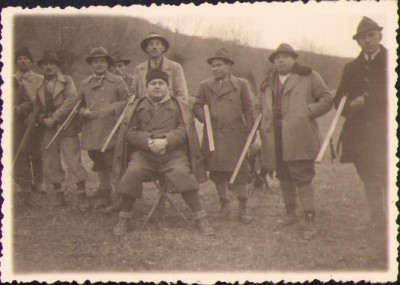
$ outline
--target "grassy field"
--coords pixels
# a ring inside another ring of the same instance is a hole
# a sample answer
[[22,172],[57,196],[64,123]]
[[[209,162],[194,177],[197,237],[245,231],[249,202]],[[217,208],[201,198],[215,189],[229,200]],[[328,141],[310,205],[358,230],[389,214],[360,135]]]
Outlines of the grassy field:
[[[14,269],[16,273],[60,272],[105,272],[206,271],[210,272],[223,271],[237,272],[242,271],[259,271],[263,272],[280,271],[332,272],[343,271],[385,271],[388,267],[387,244],[385,233],[358,231],[354,229],[368,221],[368,211],[361,184],[353,166],[340,164],[336,161],[330,162],[328,150],[324,162],[316,166],[317,175],[314,181],[316,194],[318,238],[307,242],[301,238],[302,225],[281,229],[277,228],[276,220],[284,214],[284,208],[277,181],[271,180],[272,192],[252,192],[249,201],[249,209],[255,220],[249,225],[242,225],[237,220],[237,202],[233,201],[234,214],[229,221],[218,220],[217,213],[219,208],[217,194],[213,184],[209,181],[201,186],[201,198],[215,232],[215,237],[205,237],[198,234],[193,224],[187,225],[170,207],[166,209],[165,216],[161,228],[154,222],[150,222],[142,229],[141,223],[148,212],[154,200],[156,189],[148,183],[144,198],[135,204],[134,215],[134,231],[122,237],[113,237],[112,230],[118,219],[117,214],[108,217],[95,210],[82,214],[76,210],[76,198],[72,191],[68,198],[68,207],[61,209],[51,207],[52,192],[45,195],[35,194],[34,201],[42,207],[32,210],[14,207],[13,244]],[[322,134],[326,133],[328,125],[333,115],[333,111],[319,121]],[[171,196],[188,217],[191,213],[179,196]],[[89,171],[88,191],[93,191],[97,186],[95,174]],[[91,166],[85,153],[84,157],[88,170]]]

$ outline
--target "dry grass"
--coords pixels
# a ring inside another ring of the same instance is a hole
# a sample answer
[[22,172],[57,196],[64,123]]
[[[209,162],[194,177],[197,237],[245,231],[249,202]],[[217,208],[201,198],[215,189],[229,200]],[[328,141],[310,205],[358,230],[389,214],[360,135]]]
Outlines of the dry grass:
[[[228,222],[217,219],[218,204],[216,191],[211,181],[202,185],[200,195],[215,231],[215,236],[211,238],[199,235],[192,224],[188,227],[170,206],[166,211],[161,230],[153,221],[144,228],[140,227],[142,220],[149,211],[155,196],[156,190],[153,186],[148,185],[143,199],[135,203],[134,220],[134,231],[122,237],[113,237],[112,229],[118,219],[117,215],[105,216],[95,210],[82,214],[75,209],[76,199],[74,195],[68,196],[68,207],[61,209],[51,207],[51,194],[43,195],[35,194],[34,199],[42,208],[33,210],[15,209],[13,235],[14,270],[19,273],[48,272],[83,272],[87,271],[98,272],[205,271],[359,271],[385,271],[388,267],[387,254],[387,243],[384,233],[357,231],[353,229],[367,221],[368,211],[359,180],[352,165],[341,165],[336,161],[332,165],[327,157],[322,164],[316,166],[317,176],[314,182],[318,212],[317,225],[320,233],[315,240],[307,241],[301,239],[301,225],[279,230],[276,226],[276,220],[285,213],[276,180],[272,182],[273,192],[253,192],[249,201],[249,207],[255,221],[249,225],[242,225],[237,220],[237,204],[232,194],[234,214]],[[188,209],[179,196],[172,196],[175,202],[186,215],[191,216]],[[97,182],[94,173],[90,172],[88,186],[89,190],[95,189]],[[323,135],[332,116],[332,112],[320,122]]]

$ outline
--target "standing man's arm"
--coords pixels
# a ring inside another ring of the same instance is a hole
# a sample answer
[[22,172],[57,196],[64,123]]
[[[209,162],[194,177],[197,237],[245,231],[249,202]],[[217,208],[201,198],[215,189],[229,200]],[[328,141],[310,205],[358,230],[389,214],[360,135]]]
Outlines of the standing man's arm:
[[317,72],[313,71],[311,75],[312,85],[312,96],[314,99],[316,101],[308,105],[310,113],[310,119],[314,119],[321,116],[325,114],[331,110],[333,105],[333,100],[328,88],[322,78]]
[[127,103],[127,100],[129,96],[128,93],[128,88],[124,80],[121,78],[122,79],[117,82],[117,101],[111,104],[110,108],[111,108],[110,112],[111,112],[118,116],[119,115],[121,114]]
[[195,96],[192,97],[194,97],[194,101],[193,108],[192,106],[194,116],[202,123],[205,123],[205,116],[203,107],[205,104],[205,94],[204,85],[202,84],[200,84],[199,88]]
[[176,64],[174,67],[174,77],[173,75],[175,94],[177,98],[179,98],[185,102],[188,102],[188,91],[186,81],[183,70],[182,66],[180,64]]

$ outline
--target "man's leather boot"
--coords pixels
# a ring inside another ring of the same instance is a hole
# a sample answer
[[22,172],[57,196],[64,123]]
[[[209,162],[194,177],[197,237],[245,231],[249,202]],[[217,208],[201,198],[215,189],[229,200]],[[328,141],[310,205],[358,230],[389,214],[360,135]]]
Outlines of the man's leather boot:
[[119,220],[118,222],[113,229],[113,234],[117,236],[120,236],[125,234],[129,231],[130,231],[131,226],[131,222],[132,212],[128,212],[120,211],[119,216]]
[[85,191],[80,191],[77,196],[78,200],[78,208],[80,212],[85,212],[89,211],[90,207],[90,205]]
[[60,189],[55,190],[54,202],[54,206],[58,207],[62,207],[66,205],[64,190],[65,189],[60,188]]
[[194,212],[193,217],[196,223],[196,226],[199,231],[203,234],[207,236],[209,236],[214,235],[214,231],[212,227],[206,218],[206,214],[205,210],[200,210],[202,211]]
[[225,219],[229,219],[230,213],[231,213],[230,202],[228,199],[220,199],[220,202],[221,206],[219,211],[219,215],[220,217]]
[[249,224],[252,222],[252,218],[251,217],[248,213],[247,208],[247,199],[239,199],[239,221],[244,224]]
[[311,212],[305,212],[305,229],[303,233],[303,238],[307,240],[310,240],[314,238],[317,234],[317,230],[315,226],[315,214]]
[[107,214],[111,214],[117,212],[121,210],[121,202],[119,199],[118,201],[105,208],[104,213]]

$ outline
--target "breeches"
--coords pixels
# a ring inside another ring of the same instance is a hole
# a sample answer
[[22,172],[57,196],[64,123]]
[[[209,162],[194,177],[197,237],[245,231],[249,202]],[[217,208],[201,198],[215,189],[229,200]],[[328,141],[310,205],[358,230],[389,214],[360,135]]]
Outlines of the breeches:
[[301,160],[299,161],[290,161],[286,162],[280,161],[277,168],[277,176],[280,181],[281,187],[282,195],[286,208],[289,213],[294,212],[296,208],[297,192],[304,211],[315,212],[314,190],[311,183],[315,175],[314,164],[314,160]]
[[82,165],[80,143],[77,135],[66,137],[57,138],[48,149],[44,149],[54,134],[54,132],[45,131],[42,148],[43,150],[44,180],[45,183],[62,183],[66,175],[62,166],[61,154],[68,171],[71,183],[75,183],[86,180],[87,174],[85,169]]
[[92,170],[96,172],[101,171],[106,171],[110,172],[112,168],[114,149],[108,149],[103,152],[103,153],[99,150],[92,150],[88,151],[88,155],[93,162],[93,165]]
[[148,151],[136,151],[132,153],[127,169],[120,182],[118,188],[118,192],[122,194],[128,195],[134,198],[138,198],[142,196],[142,182],[152,181],[152,179],[164,179],[168,192],[177,192],[196,191],[199,189],[199,185],[195,177],[190,171],[190,164],[185,150],[177,149],[162,155],[158,155]]

